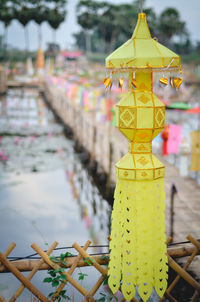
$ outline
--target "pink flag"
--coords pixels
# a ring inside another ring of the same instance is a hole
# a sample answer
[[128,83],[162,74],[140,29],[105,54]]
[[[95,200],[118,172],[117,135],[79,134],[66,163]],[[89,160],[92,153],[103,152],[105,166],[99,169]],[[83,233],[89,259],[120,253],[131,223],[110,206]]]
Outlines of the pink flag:
[[179,148],[179,146],[181,142],[181,138],[182,126],[180,125],[176,125],[172,124],[170,125],[169,126],[169,131],[168,146],[168,150],[167,150],[169,154],[178,154]]

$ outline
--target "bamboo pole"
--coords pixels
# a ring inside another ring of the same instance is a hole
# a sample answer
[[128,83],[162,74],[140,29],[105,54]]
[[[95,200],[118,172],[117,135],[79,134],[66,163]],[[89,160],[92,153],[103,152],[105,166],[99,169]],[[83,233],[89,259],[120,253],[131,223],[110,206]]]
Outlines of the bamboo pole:
[[[191,255],[184,266],[183,269],[186,270],[189,266],[195,257],[198,253],[200,249],[200,243],[196,240],[190,235],[188,235],[187,238],[189,240],[193,243],[196,247]],[[182,276],[178,275],[177,276],[169,286],[166,291],[165,294],[167,296],[171,299],[173,297],[169,294],[176,285]],[[163,302],[165,300],[164,296],[159,302]],[[176,302],[175,298],[174,301],[175,302]]]
[[107,270],[104,269],[99,263],[94,260],[96,259],[92,257],[85,251],[76,243],[75,242],[72,246],[85,258],[88,258],[92,260],[92,263],[91,264],[103,275],[107,275]]
[[193,287],[199,291],[200,289],[200,283],[199,283],[194,279],[183,269],[168,255],[168,262],[170,267],[174,270],[184,279]]
[[[37,252],[50,267],[54,269],[60,269],[60,265],[57,264],[51,261],[46,253],[39,247],[38,247],[36,243],[33,243],[31,247]],[[60,274],[62,274],[66,276],[69,283],[77,289],[81,294],[85,296],[89,296],[89,292],[84,288],[75,280],[68,274],[70,273],[64,272]]]
[[[170,247],[172,248],[168,248],[168,255],[173,258],[181,258],[189,256],[191,256],[194,251],[197,248],[193,247],[186,247],[174,248]],[[16,268],[22,272],[29,271],[30,271],[37,265],[40,260],[18,260],[16,261],[12,261],[12,263]],[[109,260],[101,260],[100,257],[102,256],[98,255],[100,256],[93,256],[93,258],[98,264],[103,265],[107,264]],[[39,270],[47,270],[51,268],[47,263],[43,263],[40,267]],[[82,260],[81,259],[78,263],[77,267],[82,267],[89,266],[87,263]],[[68,267],[72,266],[74,261],[74,257],[67,257]],[[6,273],[10,271],[3,265],[0,265],[0,273]],[[199,251],[197,255],[200,255],[200,251]],[[109,254],[105,255],[109,257]],[[64,267],[64,264],[60,266]]]
[[[6,258],[16,246],[17,245],[13,242],[12,242],[5,252],[4,255]],[[1,266],[1,261],[0,264]]]
[[[74,261],[68,272],[69,275],[72,275],[77,266],[78,262],[81,260],[82,256],[80,253],[79,254]],[[52,301],[55,301],[56,298],[63,289],[67,283],[67,280],[66,283],[60,284],[60,285],[57,289],[54,295],[53,296]],[[92,242],[88,240],[83,248],[84,250],[88,250],[87,249],[91,243]]]
[[98,280],[97,282],[91,290],[90,293],[91,296],[94,296],[97,291],[106,278],[108,276],[104,276],[102,275]]
[[[42,258],[34,267],[27,277],[25,277],[29,280],[31,280],[36,273],[40,267],[44,262],[44,261]],[[9,301],[10,302],[14,302],[18,298],[25,288],[25,286],[23,285],[21,285],[16,292],[11,298]],[[55,241],[49,249],[48,248],[47,255],[50,255],[51,254],[58,244],[59,243]]]
[[1,253],[0,254],[0,260],[3,264],[5,266],[11,271],[22,284],[24,284],[25,287],[39,299],[43,302],[49,302],[49,300],[40,292],[38,290],[30,281],[26,279],[23,275],[14,265],[9,262],[5,256]]

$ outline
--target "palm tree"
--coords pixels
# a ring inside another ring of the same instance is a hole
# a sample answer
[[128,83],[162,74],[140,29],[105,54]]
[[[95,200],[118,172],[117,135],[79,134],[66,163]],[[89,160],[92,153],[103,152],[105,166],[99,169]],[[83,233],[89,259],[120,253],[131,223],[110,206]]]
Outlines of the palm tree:
[[33,2],[34,6],[32,9],[33,11],[33,20],[37,23],[38,27],[38,48],[40,48],[42,44],[42,38],[41,23],[45,21],[47,17],[46,16],[46,7],[44,2],[40,0]]
[[8,27],[13,19],[14,19],[14,15],[12,7],[7,4],[11,3],[8,3],[2,0],[0,2],[0,19],[4,24],[4,28],[3,41],[2,45],[4,46],[4,59],[6,62],[7,46],[8,28]]
[[30,5],[30,1],[28,0],[24,0],[22,1],[18,0],[17,4],[14,9],[15,13],[15,17],[21,24],[24,28],[25,42],[25,48],[28,55],[29,49],[29,34],[27,24],[28,26],[29,20],[30,22],[33,18],[34,13],[32,9],[29,5]]
[[56,43],[56,31],[59,27],[61,23],[65,20],[66,14],[66,10],[64,7],[66,6],[67,0],[47,0],[47,2],[53,2],[54,4],[54,8],[49,8],[47,7],[45,12],[47,21],[52,28],[53,29],[52,42],[55,43]]

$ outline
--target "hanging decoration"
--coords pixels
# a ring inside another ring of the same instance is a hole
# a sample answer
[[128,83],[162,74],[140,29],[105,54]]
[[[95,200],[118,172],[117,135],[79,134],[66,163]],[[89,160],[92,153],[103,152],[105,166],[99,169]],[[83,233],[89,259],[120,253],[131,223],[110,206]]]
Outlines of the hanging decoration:
[[190,133],[192,144],[191,162],[190,169],[192,171],[200,171],[200,130],[198,130]]
[[36,64],[36,69],[38,74],[42,74],[44,71],[45,65],[44,54],[42,49],[40,48],[39,48],[37,53]]
[[135,295],[137,290],[143,301],[147,301],[151,294],[153,286],[160,297],[164,295],[167,285],[167,277],[168,265],[167,265],[164,205],[165,196],[164,187],[164,166],[152,153],[152,140],[164,129],[165,115],[165,106],[153,92],[153,72],[165,72],[164,80],[166,84],[166,74],[172,72],[179,75],[180,65],[180,57],[159,43],[151,37],[144,13],[139,13],[138,20],[133,37],[106,58],[107,73],[111,75],[119,73],[120,79],[122,73],[129,75],[129,90],[123,93],[119,102],[116,106],[116,125],[121,133],[128,139],[128,153],[115,165],[117,181],[114,197],[114,205],[112,215],[112,222],[110,248],[109,276],[108,284],[114,294],[120,287],[124,297],[129,302]]

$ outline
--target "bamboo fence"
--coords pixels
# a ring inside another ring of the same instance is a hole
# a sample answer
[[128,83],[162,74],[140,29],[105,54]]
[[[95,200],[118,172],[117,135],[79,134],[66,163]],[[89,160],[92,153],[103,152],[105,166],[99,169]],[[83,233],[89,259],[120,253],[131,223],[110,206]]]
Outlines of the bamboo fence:
[[[94,256],[89,254],[87,250],[91,243],[90,241],[87,241],[83,248],[76,243],[71,246],[79,253],[74,257],[67,257],[64,259],[68,265],[64,265],[60,260],[57,264],[51,260],[50,256],[54,250],[58,246],[58,242],[54,242],[50,248],[45,253],[35,242],[31,246],[34,250],[41,258],[38,260],[24,260],[12,261],[7,258],[16,246],[13,242],[4,253],[0,253],[0,273],[11,272],[21,283],[17,291],[12,296],[8,302],[15,302],[20,296],[25,288],[29,290],[32,295],[42,302],[55,301],[58,296],[68,283],[80,292],[84,298],[84,302],[88,301],[92,302],[96,301],[94,297],[99,288],[107,277],[107,266],[109,259],[109,254],[108,257]],[[182,277],[194,290],[194,294],[190,301],[195,302],[199,296],[200,292],[200,283],[186,271],[195,258],[200,255],[200,242],[188,234],[187,238],[191,244],[189,247],[185,244],[178,248],[168,246],[167,256],[168,254],[168,265],[178,274],[168,287],[163,298],[159,302],[165,301],[167,299],[173,302],[178,302],[173,296],[171,292]],[[37,289],[31,281],[32,277],[40,270],[59,269],[63,268],[65,269],[59,272],[62,275],[66,276],[66,281],[58,286],[50,301],[41,291]],[[93,286],[89,291],[84,288],[82,284],[81,284],[73,278],[73,274],[76,268],[85,266],[93,266],[100,274],[99,279],[95,281]],[[174,259],[188,257],[183,267],[181,267]],[[22,272],[29,271],[29,275],[25,277]],[[0,297],[0,302],[6,301],[3,297]],[[135,297],[132,301],[139,302]],[[168,243],[171,242],[169,238]],[[122,301],[126,301],[123,298]]]

